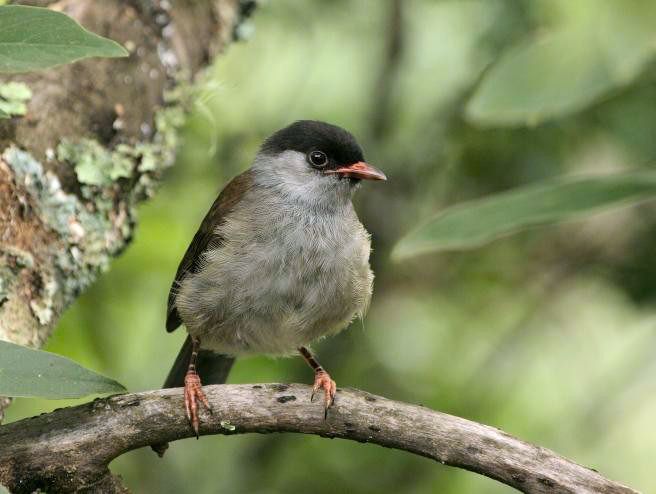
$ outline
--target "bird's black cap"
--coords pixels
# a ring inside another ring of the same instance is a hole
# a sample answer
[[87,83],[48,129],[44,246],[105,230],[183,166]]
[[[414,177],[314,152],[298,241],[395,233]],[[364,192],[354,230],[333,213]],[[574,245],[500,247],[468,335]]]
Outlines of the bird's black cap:
[[330,161],[331,167],[335,167],[349,165],[357,162],[364,161],[363,151],[352,134],[340,127],[320,121],[306,120],[300,120],[278,131],[265,140],[261,149],[262,153],[275,155],[288,150],[294,150],[305,154],[315,151],[321,151],[327,154]]

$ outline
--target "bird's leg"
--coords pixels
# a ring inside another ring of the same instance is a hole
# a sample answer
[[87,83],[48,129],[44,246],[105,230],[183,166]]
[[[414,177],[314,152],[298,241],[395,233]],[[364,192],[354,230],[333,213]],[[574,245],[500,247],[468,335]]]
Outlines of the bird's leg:
[[199,428],[198,405],[197,400],[199,400],[207,409],[211,414],[212,410],[206,396],[202,389],[202,384],[199,376],[196,370],[196,363],[200,345],[200,339],[191,336],[192,346],[192,351],[187,372],[184,381],[184,400],[187,417],[194,430],[196,437],[199,438]]
[[298,350],[308,364],[315,371],[315,377],[311,399],[313,401],[315,394],[322,388],[324,392],[324,418],[327,418],[328,409],[333,405],[336,392],[336,384],[307,348],[303,347],[299,347]]

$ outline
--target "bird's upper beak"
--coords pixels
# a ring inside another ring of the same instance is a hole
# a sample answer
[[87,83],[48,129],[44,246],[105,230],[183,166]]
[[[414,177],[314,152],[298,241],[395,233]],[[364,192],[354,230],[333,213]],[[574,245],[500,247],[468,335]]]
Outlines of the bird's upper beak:
[[323,172],[326,174],[335,174],[346,177],[370,180],[387,180],[386,175],[380,170],[371,165],[370,165],[365,162],[357,162],[350,165],[334,169],[330,169]]

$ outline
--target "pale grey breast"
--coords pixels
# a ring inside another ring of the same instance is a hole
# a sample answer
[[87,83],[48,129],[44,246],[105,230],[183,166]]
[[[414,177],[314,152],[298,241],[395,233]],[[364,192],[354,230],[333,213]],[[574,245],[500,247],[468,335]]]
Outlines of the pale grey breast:
[[370,238],[354,212],[350,199],[341,192],[335,193],[330,207],[313,207],[292,198],[279,188],[256,185],[226,218],[216,232],[224,240],[220,246],[205,252],[202,270],[183,279],[176,300],[177,308],[190,334],[200,337],[202,347],[234,355],[257,353],[280,355],[289,354],[319,338],[342,330],[354,317],[363,315],[371,298],[373,275],[369,266]]

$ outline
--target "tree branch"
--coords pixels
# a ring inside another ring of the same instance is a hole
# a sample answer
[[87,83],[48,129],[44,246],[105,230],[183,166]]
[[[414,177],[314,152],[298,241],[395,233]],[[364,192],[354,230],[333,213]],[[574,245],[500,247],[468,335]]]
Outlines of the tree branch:
[[[301,385],[266,384],[262,385],[220,385],[204,387],[214,412],[202,416],[201,435],[224,434],[294,432],[367,442],[424,456],[442,463],[482,474],[525,492],[534,493],[584,493],[627,494],[635,491],[605,478],[593,470],[576,464],[547,449],[524,442],[494,428],[418,406],[397,402],[356,390],[339,389],[336,402],[325,421],[321,403],[309,403],[310,387]],[[109,462],[128,451],[155,443],[169,442],[192,436],[193,432],[185,418],[180,388],[114,396],[5,425],[0,427],[0,482],[16,493],[31,492],[39,488],[48,492],[61,492],[94,490],[101,484],[104,492],[121,492],[122,488],[108,470]]]

